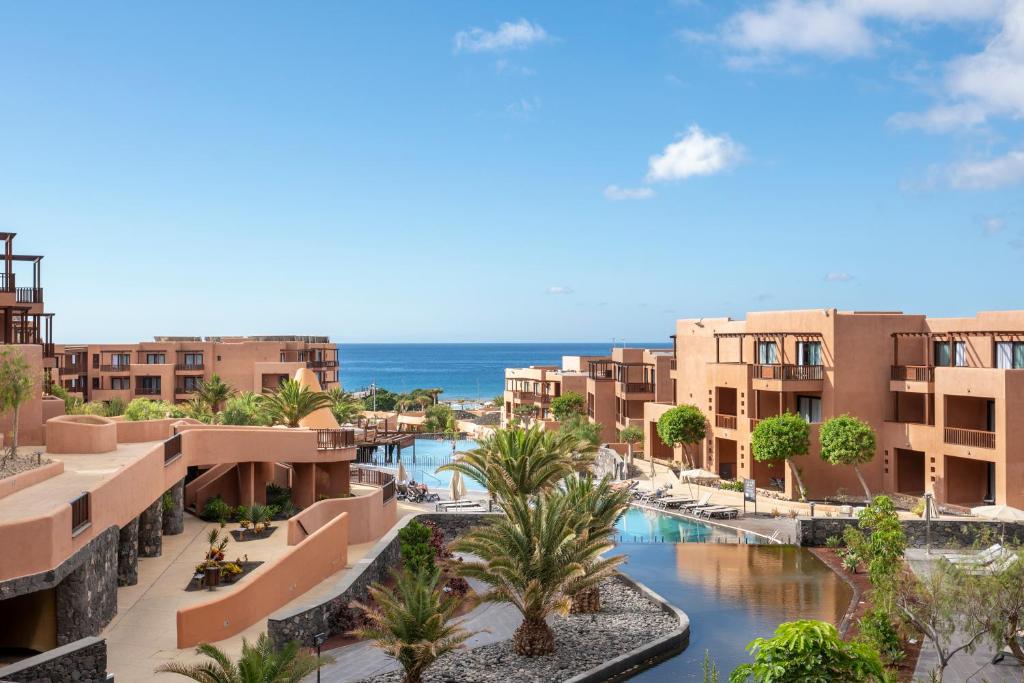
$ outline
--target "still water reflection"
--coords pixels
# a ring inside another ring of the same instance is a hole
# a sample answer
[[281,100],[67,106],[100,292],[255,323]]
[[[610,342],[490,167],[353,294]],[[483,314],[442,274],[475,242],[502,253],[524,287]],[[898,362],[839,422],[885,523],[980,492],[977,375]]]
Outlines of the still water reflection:
[[[646,683],[701,679],[701,667],[705,650],[710,650],[725,681],[735,665],[749,660],[744,648],[753,638],[769,634],[783,621],[811,618],[837,623],[842,619],[852,596],[848,586],[807,550],[791,546],[763,545],[736,543],[736,533],[730,531],[732,543],[715,542],[718,531],[705,529],[703,542],[621,543],[616,550],[630,556],[623,570],[689,614],[691,621],[691,644],[683,653],[631,679]],[[659,514],[658,529],[671,532],[672,522],[685,521]],[[689,527],[684,527],[679,536],[687,539]],[[623,531],[629,522],[624,520],[619,527]]]

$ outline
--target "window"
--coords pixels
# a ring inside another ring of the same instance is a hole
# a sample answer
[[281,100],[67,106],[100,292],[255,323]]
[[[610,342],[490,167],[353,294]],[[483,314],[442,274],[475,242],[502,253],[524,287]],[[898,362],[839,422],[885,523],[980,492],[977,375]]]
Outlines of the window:
[[166,363],[166,357],[164,353],[147,353],[145,357],[146,357],[146,364],[162,364]]
[[187,376],[182,378],[182,385],[183,393],[194,393],[198,390],[203,380],[203,377],[193,376]]
[[111,390],[126,390],[130,388],[130,379],[127,377],[111,377]]
[[810,423],[821,423],[821,398],[810,396],[797,396],[797,411],[806,422]]
[[775,342],[767,341],[757,341],[757,363],[763,365],[778,363],[777,346]]
[[111,366],[116,367],[126,367],[130,366],[130,354],[126,353],[115,353],[111,355]]
[[798,341],[797,348],[798,365],[805,366],[817,366],[821,365],[821,342]]
[[161,388],[161,378],[158,376],[146,376],[137,378],[137,382],[138,388],[142,389],[151,390],[159,392]]
[[183,354],[183,365],[191,367],[201,367],[203,364],[203,354],[200,352],[187,352]]
[[996,367],[1003,369],[1020,369],[1024,368],[1024,342],[996,342]]
[[92,380],[92,389],[97,390],[101,389],[101,378],[99,377],[93,377]]
[[951,351],[950,342],[940,342],[938,341],[934,343],[934,365],[938,367],[946,366],[963,367],[967,367],[966,358],[966,342],[962,341],[953,342],[952,353],[952,360],[951,357]]

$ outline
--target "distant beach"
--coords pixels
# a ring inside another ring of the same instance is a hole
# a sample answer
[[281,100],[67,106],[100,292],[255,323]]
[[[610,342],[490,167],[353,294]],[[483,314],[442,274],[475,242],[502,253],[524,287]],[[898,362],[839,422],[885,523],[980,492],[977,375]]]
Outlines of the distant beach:
[[[439,387],[445,389],[441,399],[490,399],[504,390],[504,368],[534,365],[560,365],[563,355],[608,355],[611,349],[610,342],[582,343],[408,344],[338,344],[342,387],[349,391],[361,390],[373,383],[392,391],[405,392],[417,388]],[[625,345],[658,348],[669,347],[669,341],[629,343]]]

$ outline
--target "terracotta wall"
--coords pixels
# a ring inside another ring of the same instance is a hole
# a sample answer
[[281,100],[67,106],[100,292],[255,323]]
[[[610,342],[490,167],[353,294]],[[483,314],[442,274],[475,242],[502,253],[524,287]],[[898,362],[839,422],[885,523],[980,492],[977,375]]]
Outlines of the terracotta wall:
[[117,424],[107,418],[91,415],[62,415],[49,420],[46,425],[47,443],[47,451],[56,454],[91,454],[113,452],[117,447]]
[[54,461],[40,467],[8,477],[0,479],[0,499],[64,472],[64,462]]
[[177,613],[177,648],[192,647],[201,642],[214,642],[235,635],[314,586],[347,564],[348,532],[348,514],[341,514],[296,545],[275,561],[263,565],[231,591],[218,594],[208,601],[181,609]]
[[319,501],[288,520],[288,545],[295,545],[342,513],[348,514],[348,537],[350,543],[355,544],[378,540],[397,522],[397,497],[383,504],[383,489],[376,489],[368,494],[347,498],[335,498]]
[[173,435],[173,425],[180,422],[181,418],[173,418],[139,421],[129,421],[115,417],[117,425],[117,439],[119,443],[133,443],[164,440]]

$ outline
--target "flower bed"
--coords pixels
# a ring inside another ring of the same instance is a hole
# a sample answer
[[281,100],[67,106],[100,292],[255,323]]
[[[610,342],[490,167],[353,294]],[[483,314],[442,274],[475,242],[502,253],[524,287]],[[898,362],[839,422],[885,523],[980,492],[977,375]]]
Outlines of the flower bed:
[[[263,561],[242,561],[234,563],[222,563],[225,565],[233,565],[238,568],[238,572],[229,569],[226,572],[222,565],[220,585],[231,585],[238,582],[258,567],[264,563]],[[205,578],[201,579],[193,578],[185,588],[185,592],[191,592],[208,589],[205,583]]]
[[231,535],[236,542],[244,542],[264,539],[270,537],[278,527],[271,525],[257,531],[250,529],[237,529],[229,531]]

